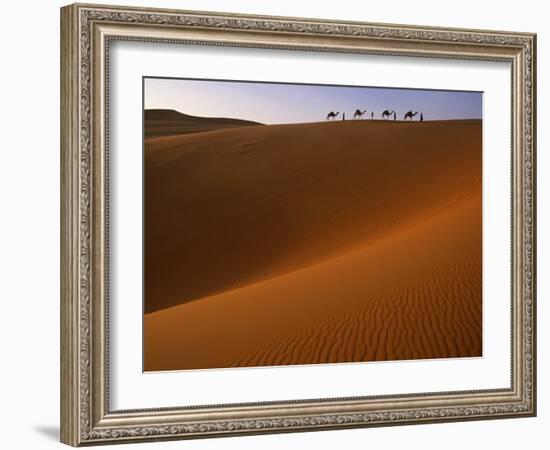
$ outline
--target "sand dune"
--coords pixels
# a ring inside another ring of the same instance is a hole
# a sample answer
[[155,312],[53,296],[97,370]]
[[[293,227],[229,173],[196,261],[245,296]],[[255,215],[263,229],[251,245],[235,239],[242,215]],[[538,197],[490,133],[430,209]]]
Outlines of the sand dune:
[[146,140],[145,293],[144,344],[145,370],[162,370],[475,356],[481,356],[482,313],[481,308],[481,122],[473,121],[408,123],[373,121],[343,122],[237,128],[178,136],[159,137]]
[[473,195],[435,215],[424,215],[407,227],[403,227],[391,235],[334,259],[272,279],[189,303],[145,315],[145,370],[157,370],[299,364],[473,356],[481,355],[481,228],[480,197]]
[[375,121],[341,122],[247,127],[148,139],[145,148],[145,311],[151,312],[266,280],[326,261],[386,236],[421,217],[436,214],[472,195],[481,195],[481,121],[460,121],[411,123]]
[[178,135],[192,133],[210,131],[219,129],[261,125],[257,122],[228,118],[201,117],[184,114],[174,110],[158,109],[149,109],[144,111],[144,133],[147,138],[158,136]]

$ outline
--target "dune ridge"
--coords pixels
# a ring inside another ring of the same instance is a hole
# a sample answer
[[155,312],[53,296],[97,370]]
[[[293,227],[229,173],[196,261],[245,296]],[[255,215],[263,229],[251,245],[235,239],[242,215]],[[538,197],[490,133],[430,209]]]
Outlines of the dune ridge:
[[233,118],[215,117],[204,117],[188,115],[174,110],[166,109],[146,109],[144,112],[144,134],[146,138],[157,136],[177,135],[209,131],[220,129],[247,126],[256,126],[261,124],[257,122]]

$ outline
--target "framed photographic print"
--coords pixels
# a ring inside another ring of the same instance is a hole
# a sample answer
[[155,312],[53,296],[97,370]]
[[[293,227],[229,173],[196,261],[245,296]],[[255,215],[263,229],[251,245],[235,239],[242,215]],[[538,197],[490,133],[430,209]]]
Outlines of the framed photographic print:
[[62,317],[61,440],[72,446],[157,440],[531,416],[536,415],[535,256],[535,137],[536,35],[528,33],[457,29],[75,4],[61,9]]

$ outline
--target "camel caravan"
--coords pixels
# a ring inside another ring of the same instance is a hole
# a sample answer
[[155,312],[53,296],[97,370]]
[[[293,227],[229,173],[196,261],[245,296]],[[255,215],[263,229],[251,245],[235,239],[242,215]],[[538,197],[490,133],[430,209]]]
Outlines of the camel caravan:
[[[381,114],[381,119],[386,120],[397,120],[397,115],[396,111],[392,110],[384,110]],[[410,110],[404,114],[402,121],[413,121],[415,117],[419,114],[419,112]],[[367,110],[356,109],[353,115],[353,120],[361,120],[366,113],[367,115]],[[326,121],[337,120],[341,112],[330,111],[326,117]],[[423,123],[424,117],[422,112],[420,112],[420,116],[417,120]],[[371,120],[375,120],[374,110],[372,111],[370,116]],[[345,113],[342,113],[342,120],[346,120],[345,117]]]

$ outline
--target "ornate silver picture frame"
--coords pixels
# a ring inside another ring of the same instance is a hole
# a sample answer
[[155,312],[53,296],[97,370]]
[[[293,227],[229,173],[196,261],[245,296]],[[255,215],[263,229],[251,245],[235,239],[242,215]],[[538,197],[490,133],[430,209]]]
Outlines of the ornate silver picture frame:
[[[530,33],[440,28],[278,17],[263,17],[234,14],[75,4],[61,8],[61,412],[61,441],[72,446],[284,432],[308,431],[345,428],[534,416],[536,412],[536,185],[536,122],[535,99],[536,77],[536,35]],[[363,395],[341,398],[264,400],[198,406],[190,404],[167,407],[117,410],[111,405],[109,326],[110,247],[109,242],[109,187],[111,182],[109,168],[109,81],[110,47],[117,41],[246,48],[303,52],[426,58],[468,61],[492,61],[509,63],[511,70],[511,148],[502,148],[502,158],[511,157],[511,220],[509,232],[511,239],[511,298],[501,300],[510,307],[510,385],[504,388],[417,392],[393,395]]]

